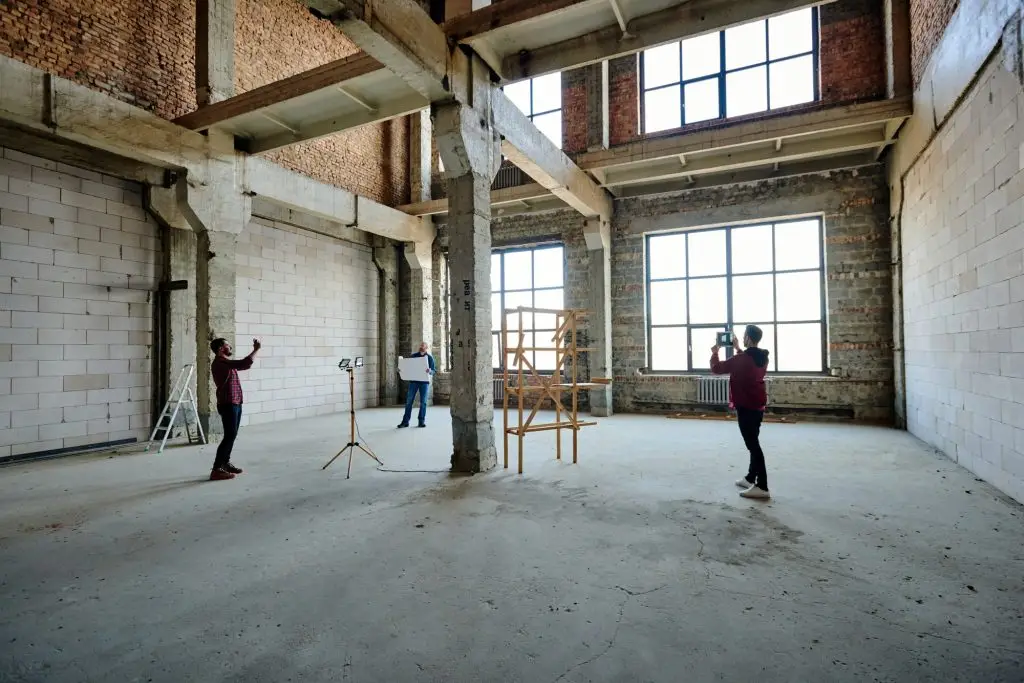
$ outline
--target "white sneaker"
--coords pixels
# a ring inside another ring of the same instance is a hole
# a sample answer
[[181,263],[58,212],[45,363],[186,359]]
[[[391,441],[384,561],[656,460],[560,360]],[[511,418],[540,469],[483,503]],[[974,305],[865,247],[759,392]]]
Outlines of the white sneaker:
[[744,489],[748,489],[754,485],[754,481],[749,481],[745,476],[735,482],[736,486]]
[[757,486],[752,486],[744,491],[741,491],[739,495],[742,497],[754,499],[770,499],[770,492]]

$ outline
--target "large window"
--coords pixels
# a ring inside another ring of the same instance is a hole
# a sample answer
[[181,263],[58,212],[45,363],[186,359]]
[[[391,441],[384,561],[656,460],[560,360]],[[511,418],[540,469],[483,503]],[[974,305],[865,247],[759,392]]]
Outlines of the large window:
[[818,98],[818,63],[817,8],[807,8],[644,51],[640,59],[642,98],[642,133],[651,133],[705,120],[739,116],[813,101]]
[[[501,317],[504,310],[521,306],[535,308],[564,309],[564,248],[558,245],[493,252],[491,270],[492,308],[492,347],[494,355],[493,366],[499,370],[505,361],[501,346]],[[555,330],[555,314],[523,314],[524,347],[549,347]],[[555,351],[525,352],[528,359],[538,371],[554,372]],[[519,314],[509,314],[508,320],[510,346],[518,341]]]
[[769,372],[824,372],[826,364],[825,345],[825,301],[822,221],[817,218],[753,225],[736,226],[648,236],[646,242],[648,348],[649,368],[655,372],[707,371],[717,332],[728,329],[742,335],[745,325],[757,324],[765,333],[760,345],[771,352]]
[[558,147],[562,148],[562,97],[561,74],[555,73],[503,86],[504,93],[523,113],[527,115],[540,131]]

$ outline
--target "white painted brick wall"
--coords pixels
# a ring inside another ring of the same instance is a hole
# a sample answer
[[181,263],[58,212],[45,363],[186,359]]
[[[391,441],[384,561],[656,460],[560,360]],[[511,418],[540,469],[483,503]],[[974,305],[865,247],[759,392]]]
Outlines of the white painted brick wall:
[[906,178],[903,219],[904,292],[908,425],[910,431],[1018,500],[1024,502],[1024,214],[1024,121],[1018,122],[1019,111],[1024,111],[1024,94],[1011,76],[995,61]]
[[149,354],[152,342],[152,311],[149,292],[155,288],[160,260],[159,228],[142,210],[141,186],[0,147],[0,457],[55,449],[78,447],[127,438],[147,439],[151,425],[151,378]]
[[341,241],[255,218],[239,238],[237,256],[236,357],[247,354],[254,336],[264,344],[251,371],[242,374],[244,395],[243,424],[285,420],[348,410],[348,376],[336,366],[343,357],[364,356],[366,367],[356,371],[356,407],[377,405],[378,305],[378,274],[369,247]]

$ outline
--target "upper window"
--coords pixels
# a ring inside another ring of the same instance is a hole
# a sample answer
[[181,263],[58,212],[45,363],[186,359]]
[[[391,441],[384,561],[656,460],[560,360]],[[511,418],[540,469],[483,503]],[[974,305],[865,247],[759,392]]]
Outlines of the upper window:
[[540,131],[558,147],[562,148],[562,96],[561,73],[554,73],[504,86],[503,90],[509,99],[525,114],[530,118]]
[[744,115],[813,101],[818,98],[818,61],[817,8],[807,8],[643,51],[640,60],[642,99],[641,133],[652,133],[696,122]]
[[[505,359],[501,347],[501,319],[503,310],[521,307],[551,309],[564,309],[564,249],[560,244],[530,248],[493,252],[491,266],[493,367],[501,370]],[[555,314],[523,314],[524,347],[552,347],[556,323]],[[528,360],[538,371],[553,372],[555,368],[555,351],[525,351]],[[519,338],[519,314],[508,314],[509,346],[517,345]]]
[[822,372],[826,369],[825,338],[825,301],[822,220],[815,218],[763,224],[718,228],[647,236],[646,251],[648,362],[651,371],[669,372],[710,370],[710,350],[719,331],[732,330],[741,335],[746,325],[757,324],[764,333],[759,346],[770,351],[769,372]]

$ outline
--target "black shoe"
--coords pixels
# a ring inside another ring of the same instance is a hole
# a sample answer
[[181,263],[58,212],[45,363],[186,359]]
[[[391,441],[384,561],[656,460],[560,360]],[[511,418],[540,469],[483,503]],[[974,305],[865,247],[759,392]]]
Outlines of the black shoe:
[[407,428],[409,425],[406,423],[399,423],[401,424],[397,425],[397,428]]
[[225,466],[221,467],[226,471],[233,474],[240,474],[244,471],[242,469],[235,466],[229,462]]
[[425,428],[426,426],[425,422],[420,424],[418,424],[418,428]]

